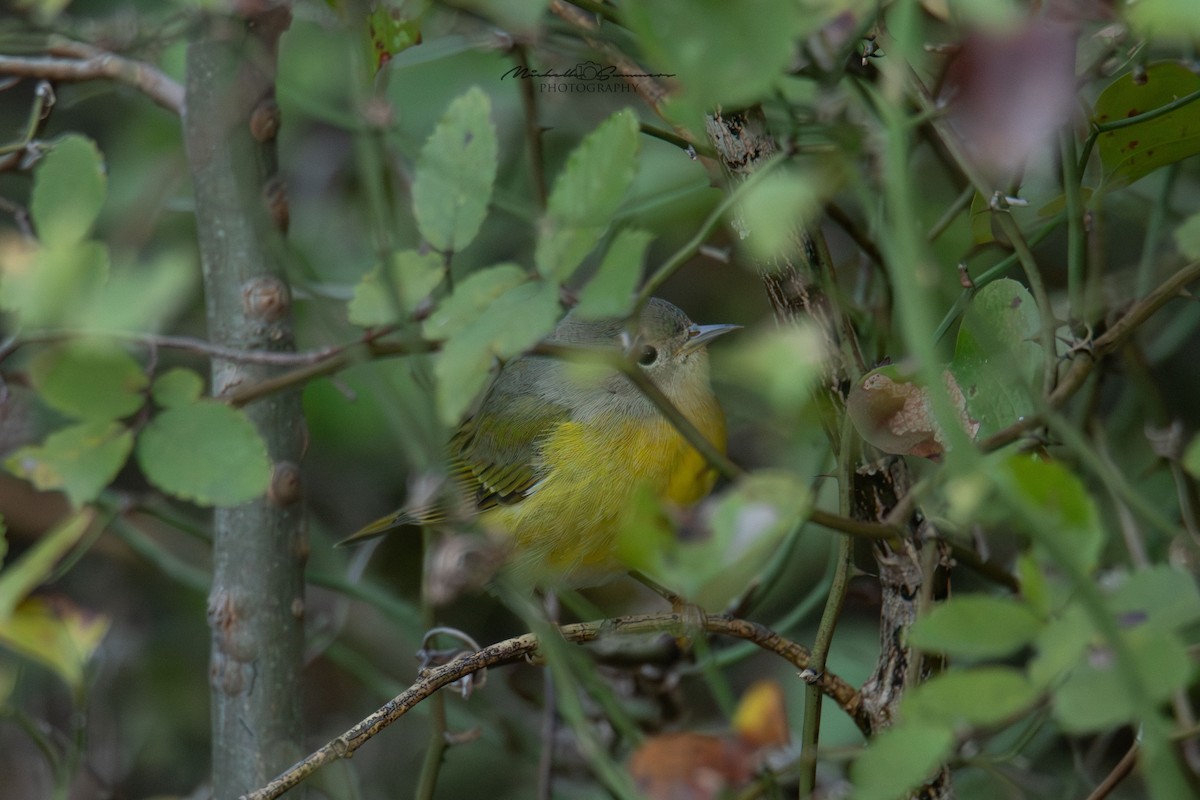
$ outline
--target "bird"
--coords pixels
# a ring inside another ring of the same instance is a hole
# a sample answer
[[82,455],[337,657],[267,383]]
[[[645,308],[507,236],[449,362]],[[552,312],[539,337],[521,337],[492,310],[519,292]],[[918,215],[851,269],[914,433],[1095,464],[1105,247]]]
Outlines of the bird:
[[[647,490],[657,499],[680,507],[696,503],[712,489],[717,473],[634,382],[612,365],[582,364],[535,351],[505,362],[477,409],[460,424],[448,443],[448,476],[470,513],[476,514],[485,529],[499,532],[511,551],[506,557],[511,572],[540,587],[595,585],[625,571],[617,555],[617,537],[639,493]],[[725,452],[726,420],[710,383],[707,347],[714,339],[740,327],[731,324],[697,325],[668,300],[649,298],[633,323],[620,318],[586,319],[571,311],[561,321],[544,343],[571,348],[623,350],[674,405],[717,450]],[[340,544],[356,543],[408,524],[435,525],[452,517],[452,504],[436,501],[402,508],[363,527]]]

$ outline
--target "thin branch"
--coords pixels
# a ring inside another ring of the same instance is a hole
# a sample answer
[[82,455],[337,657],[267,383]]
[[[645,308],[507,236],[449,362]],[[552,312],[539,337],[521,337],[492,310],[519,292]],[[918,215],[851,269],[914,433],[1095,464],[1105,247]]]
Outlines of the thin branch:
[[[547,203],[547,193],[543,153],[542,130],[538,120],[536,96],[532,80],[517,81],[521,88],[521,96],[525,133],[530,157],[530,178],[539,211],[545,211]],[[530,70],[526,47],[518,44],[512,51],[519,66],[526,71]]]
[[809,521],[826,528],[858,538],[891,541],[904,536],[906,531],[898,525],[870,522],[828,512],[818,509],[812,509],[809,513]]
[[[244,795],[242,800],[272,800],[300,783],[320,768],[341,758],[348,758],[368,740],[401,717],[440,688],[483,669],[519,661],[535,654],[540,646],[535,634],[527,633],[463,655],[447,664],[421,672],[417,681],[374,713],[288,769],[262,788]],[[640,615],[561,626],[560,633],[567,642],[579,644],[596,641],[602,637],[654,633],[675,633],[685,636],[699,630],[746,640],[782,657],[801,671],[809,667],[809,650],[757,623],[724,615],[710,615],[691,605],[680,612]],[[865,734],[866,722],[862,715],[859,694],[854,687],[835,675],[826,672],[816,677],[816,685],[844,711]]]
[[[818,675],[825,670],[827,658],[849,585],[854,556],[854,540],[846,535],[841,535],[838,544],[835,571],[812,648],[812,671]],[[806,689],[800,747],[801,751],[799,793],[802,798],[811,795],[816,788],[817,756],[821,722],[822,696],[818,687],[811,683]],[[839,511],[842,515],[850,515],[852,503],[854,463],[860,456],[859,441],[852,436],[849,415],[844,415],[838,457]]]
[[341,349],[322,361],[315,362],[232,391],[224,399],[235,407],[240,407],[262,398],[337,372],[350,366],[362,358],[373,358],[397,355],[410,355],[435,352],[441,347],[441,342],[422,340],[387,342],[368,340],[358,346]]
[[[1093,341],[1090,352],[1074,360],[1046,401],[1050,409],[1059,409],[1079,389],[1099,361],[1122,345],[1141,325],[1170,300],[1178,296],[1186,285],[1200,278],[1200,260],[1185,266],[1136,303],[1103,334]],[[980,445],[985,451],[995,450],[1014,441],[1028,430],[1042,424],[1039,415],[1030,415],[984,440]]]
[[149,97],[155,103],[179,116],[184,112],[184,91],[181,85],[152,65],[84,45],[75,45],[80,57],[70,58],[0,56],[0,74],[57,81],[74,82],[107,79],[133,87]]
[[22,346],[29,344],[49,344],[80,339],[108,339],[141,345],[152,348],[178,349],[213,358],[218,358],[244,363],[290,366],[316,363],[330,358],[344,350],[346,346],[330,346],[306,352],[282,352],[241,349],[215,344],[203,339],[192,337],[152,334],[130,331],[119,331],[76,329],[56,329],[31,332],[15,336],[0,347],[0,362]]
[[1138,744],[1135,742],[1096,789],[1089,796],[1085,800],[1105,800],[1111,793],[1132,771],[1136,763],[1139,749]]

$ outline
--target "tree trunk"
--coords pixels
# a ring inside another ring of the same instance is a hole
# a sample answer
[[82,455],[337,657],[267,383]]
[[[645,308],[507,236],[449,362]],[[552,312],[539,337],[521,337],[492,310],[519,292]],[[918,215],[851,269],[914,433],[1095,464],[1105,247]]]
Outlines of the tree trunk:
[[[304,598],[303,570],[307,549],[297,463],[301,455],[304,433],[299,394],[289,391],[260,401],[245,409],[267,445],[274,471],[267,497],[214,512],[213,573],[208,613],[212,634],[210,677],[212,698],[213,795],[220,800],[235,797],[261,784],[296,760],[302,752],[300,671],[302,666]],[[286,201],[275,173],[274,141],[279,119],[274,92],[277,41],[290,22],[290,10],[243,2],[239,18],[213,18],[188,47],[184,124],[187,154],[193,182],[210,340],[239,349],[294,350],[290,295],[273,242],[286,227]],[[214,358],[212,366],[213,394],[218,397],[268,376],[270,367]]]

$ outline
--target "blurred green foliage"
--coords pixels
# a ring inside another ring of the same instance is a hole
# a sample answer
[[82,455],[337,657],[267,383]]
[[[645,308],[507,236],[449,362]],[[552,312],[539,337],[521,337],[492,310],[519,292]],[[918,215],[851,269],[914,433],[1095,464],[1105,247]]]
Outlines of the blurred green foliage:
[[[641,2],[558,4],[473,0],[449,5],[299,1],[279,54],[280,156],[292,226],[278,253],[289,270],[301,357],[278,368],[303,372],[329,347],[348,355],[342,371],[301,380],[309,439],[304,465],[310,539],[306,708],[313,747],[333,737],[411,682],[423,630],[433,618],[486,643],[526,631],[528,621],[488,596],[465,597],[435,612],[423,598],[421,537],[401,533],[371,551],[333,550],[332,543],[443,478],[442,444],[501,363],[538,343],[576,297],[581,316],[621,316],[633,309],[641,283],[664,263],[679,265],[656,290],[701,322],[741,323],[749,330],[714,347],[714,378],[729,418],[731,458],[749,471],[680,521],[648,499],[622,545],[631,564],[714,611],[740,598],[741,612],[804,644],[813,640],[834,535],[805,521],[812,508],[839,510],[839,452],[825,435],[831,415],[816,328],[775,327],[758,272],[796,253],[795,222],[822,229],[833,269],[819,285],[857,336],[855,384],[874,374],[920,389],[895,395],[931,437],[963,427],[936,376],[947,363],[980,439],[1034,414],[1050,413],[1044,436],[991,454],[951,445],[939,465],[909,455],[930,537],[970,552],[1018,582],[1015,595],[959,561],[949,599],[930,596],[907,642],[946,659],[945,670],[906,695],[893,730],[871,739],[849,768],[824,750],[865,741],[833,704],[825,710],[818,781],[829,788],[848,775],[859,798],[896,798],[947,762],[961,797],[1058,797],[1091,791],[1137,737],[1146,764],[1110,796],[1178,798],[1196,785],[1196,722],[1200,476],[1196,305],[1170,304],[1104,361],[1073,403],[1051,413],[1038,392],[1045,363],[1064,372],[1133,301],[1195,262],[1200,185],[1198,79],[1188,59],[1198,37],[1191,0],[1149,0],[1100,14],[1074,8],[1079,113],[1059,108],[1048,140],[985,193],[936,133],[943,109],[922,110],[913,82],[934,88],[953,59],[970,65],[972,37],[1019,38],[1041,4],[978,2]],[[203,397],[206,335],[189,183],[177,120],[121,81],[55,82],[53,108],[29,130],[36,81],[25,78],[0,91],[0,136],[10,159],[0,174],[0,508],[0,776],[0,798],[73,795],[184,796],[207,775],[207,509],[262,495],[272,476],[264,445],[240,409]],[[658,662],[631,653],[602,666],[550,649],[573,739],[557,749],[559,797],[603,797],[629,791],[619,765],[633,744],[625,728],[723,728],[737,690],[764,675],[783,681],[794,731],[800,728],[803,689],[784,661],[722,641],[699,642],[694,656]],[[516,665],[468,699],[444,699],[449,730],[480,735],[447,750],[437,796],[529,797],[538,778],[540,671]],[[181,80],[185,41],[222,2],[26,2],[0,25],[0,56],[45,55],[77,40],[144,61]],[[332,797],[405,797],[417,785],[432,712],[425,703],[354,758],[316,776],[314,793]],[[743,191],[713,234],[690,241],[735,187],[711,160],[703,113],[759,103],[787,163]],[[827,668],[858,686],[879,656],[878,585],[865,574],[854,579]],[[661,608],[624,580],[562,599],[574,617]],[[1037,307],[1000,216],[1027,240],[1053,308]],[[601,80],[618,49],[658,77]],[[1020,120],[1034,99],[995,90],[994,112]],[[794,794],[795,750],[782,763],[774,797]],[[361,342],[412,344],[410,355],[373,358]],[[1054,321],[1055,352],[1045,352],[1041,310]],[[872,573],[871,548],[861,545],[855,565]],[[711,537],[678,542],[676,532],[705,528]],[[651,109],[650,81],[670,95]]]

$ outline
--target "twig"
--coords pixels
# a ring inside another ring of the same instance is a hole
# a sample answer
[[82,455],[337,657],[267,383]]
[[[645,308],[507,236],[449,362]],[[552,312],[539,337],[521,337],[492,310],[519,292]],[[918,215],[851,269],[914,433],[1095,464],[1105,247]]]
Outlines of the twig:
[[[839,536],[835,571],[814,641],[811,656],[812,665],[807,675],[819,676],[825,669],[827,658],[848,588],[854,552],[854,541],[849,535]],[[816,684],[810,683],[805,690],[804,718],[801,735],[800,781],[799,794],[801,798],[810,796],[816,788],[817,756],[821,719],[822,695]],[[844,415],[838,458],[839,510],[842,515],[849,515],[853,490],[854,463],[860,456],[859,440],[852,436],[849,415]]]
[[[1144,322],[1170,300],[1177,296],[1186,285],[1200,277],[1200,260],[1185,266],[1134,305],[1103,334],[1094,340],[1090,349],[1090,354],[1075,359],[1054,390],[1045,400],[1050,409],[1058,409],[1079,389],[1099,361],[1122,345]],[[1028,430],[1041,424],[1039,415],[1031,415],[990,436],[979,445],[986,451],[995,450],[1014,441]]]
[[1139,747],[1136,741],[1100,784],[1088,796],[1085,800],[1104,800],[1132,771],[1136,763]]
[[214,358],[219,358],[236,362],[285,366],[311,364],[326,360],[344,350],[346,346],[330,346],[306,352],[281,352],[241,349],[215,344],[203,339],[192,337],[152,334],[130,331],[118,331],[75,329],[58,329],[32,332],[15,336],[0,348],[0,362],[26,344],[48,344],[79,339],[93,339],[104,338],[158,348],[183,350]]
[[[533,81],[523,80],[518,82],[521,88],[521,97],[525,131],[530,161],[530,176],[538,209],[544,211],[547,204],[547,193],[542,142],[542,129],[538,121],[536,97]],[[516,45],[512,51],[520,67],[528,72],[529,64],[526,48],[522,45]]]
[[[320,768],[341,758],[348,758],[367,741],[442,687],[483,669],[521,660],[535,653],[540,646],[535,634],[524,634],[463,655],[449,663],[423,672],[412,686],[385,704],[377,711],[288,769],[262,788],[244,795],[242,800],[272,800],[300,783]],[[566,641],[579,644],[595,641],[603,636],[629,635],[675,631],[687,636],[690,627],[708,632],[746,640],[780,656],[801,671],[809,666],[809,651],[802,646],[757,623],[724,615],[711,615],[689,606],[684,613],[649,614],[561,626],[559,630]],[[866,722],[862,715],[859,694],[851,685],[835,675],[827,672],[817,677],[817,685],[865,732]]]
[[1066,126],[1060,133],[1063,188],[1066,204],[1068,231],[1068,290],[1070,323],[1074,325],[1087,322],[1088,310],[1086,306],[1085,277],[1086,240],[1080,186],[1081,175],[1077,167],[1074,131]]
[[184,91],[182,86],[154,66],[84,45],[75,45],[80,57],[70,58],[0,56],[0,74],[60,81],[76,82],[100,79],[109,79],[136,88],[157,104],[179,116],[184,113]]
[[893,540],[905,536],[905,531],[898,525],[894,524],[870,522],[828,512],[818,509],[812,509],[809,513],[809,520],[818,525],[850,536],[872,540]]
[[224,398],[233,406],[240,407],[259,399],[337,372],[353,364],[361,357],[373,358],[394,355],[409,355],[434,352],[441,347],[440,341],[414,340],[407,342],[386,342],[368,341],[357,347],[343,349],[323,360],[271,377],[231,392]]

